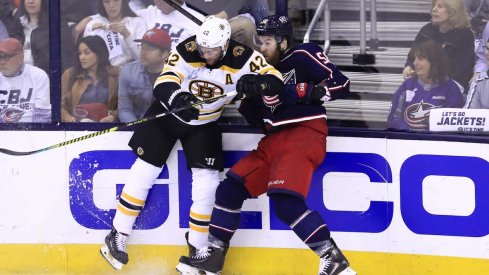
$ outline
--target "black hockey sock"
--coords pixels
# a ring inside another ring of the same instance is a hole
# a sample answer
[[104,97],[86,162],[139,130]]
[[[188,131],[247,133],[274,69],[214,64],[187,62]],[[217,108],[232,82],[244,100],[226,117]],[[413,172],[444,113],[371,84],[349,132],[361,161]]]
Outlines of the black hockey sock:
[[217,189],[216,194],[216,202],[211,217],[209,229],[209,233],[216,238],[226,243],[229,242],[237,229],[239,225],[241,210],[244,200],[250,197],[249,193],[245,187],[236,177],[231,175],[228,173],[227,179],[222,182]]
[[279,219],[288,224],[300,239],[314,251],[318,254],[318,249],[323,246],[329,244],[330,232],[319,213],[318,212],[309,210],[303,199],[298,197],[286,194],[277,194],[271,194],[270,197],[274,203],[275,213]]

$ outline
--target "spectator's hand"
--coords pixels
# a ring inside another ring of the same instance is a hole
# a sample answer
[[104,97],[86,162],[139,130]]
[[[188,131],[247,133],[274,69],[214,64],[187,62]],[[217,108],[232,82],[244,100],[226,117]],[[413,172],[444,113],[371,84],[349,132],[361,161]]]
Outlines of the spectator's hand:
[[73,36],[73,41],[76,43],[80,37],[84,32],[87,25],[92,19],[90,16],[86,16],[88,17],[83,18],[79,23],[75,25],[72,32]]
[[112,23],[108,25],[108,29],[114,32],[121,33],[121,35],[125,38],[129,37],[131,33],[130,32],[127,28],[123,22],[118,22],[116,23]]
[[268,90],[268,85],[263,76],[259,74],[245,74],[239,79],[236,86],[236,90],[238,94],[236,98],[243,98],[245,94],[247,97],[253,97],[258,95],[262,95],[262,92]]
[[199,101],[194,95],[188,92],[183,92],[179,94],[172,100],[171,106],[170,106],[172,110],[181,108],[185,107],[189,107],[176,113],[176,115],[186,122],[188,122],[195,119],[198,119],[199,115],[199,110],[195,107],[191,105]]
[[406,79],[411,77],[415,75],[416,73],[414,69],[409,66],[406,66],[403,70],[402,74],[403,74],[404,79]]
[[116,117],[113,115],[109,114],[109,115],[101,119],[100,122],[116,122]]
[[92,26],[92,30],[103,29],[101,30],[106,30],[107,28],[107,24],[101,22],[96,22],[98,23],[94,23]]

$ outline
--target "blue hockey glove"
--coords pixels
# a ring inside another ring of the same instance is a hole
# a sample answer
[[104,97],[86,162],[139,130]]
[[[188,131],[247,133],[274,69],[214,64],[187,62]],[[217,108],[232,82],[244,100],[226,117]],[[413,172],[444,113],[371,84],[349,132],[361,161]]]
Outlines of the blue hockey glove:
[[195,119],[198,119],[199,115],[199,110],[195,107],[191,105],[199,101],[194,95],[188,92],[182,92],[175,97],[171,103],[171,109],[176,109],[184,107],[189,107],[176,113],[176,115],[186,122],[188,122]]

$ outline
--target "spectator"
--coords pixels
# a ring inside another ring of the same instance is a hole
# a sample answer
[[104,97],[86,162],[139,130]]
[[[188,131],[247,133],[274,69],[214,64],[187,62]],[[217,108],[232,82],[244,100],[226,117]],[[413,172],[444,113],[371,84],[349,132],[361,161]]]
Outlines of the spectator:
[[153,101],[153,85],[156,79],[162,70],[171,48],[171,39],[166,31],[159,29],[151,29],[140,39],[135,42],[141,42],[140,60],[132,62],[121,67],[121,71],[119,81],[119,91],[118,102],[119,118],[121,122],[129,122],[142,118]]
[[129,5],[133,11],[136,11],[147,8],[147,7],[153,3],[153,0],[130,0],[129,3]]
[[[76,24],[84,18],[90,15],[97,13],[97,0],[63,0],[59,2],[60,8],[60,28],[61,50],[62,72],[73,65],[75,53],[79,50],[76,47],[76,42],[83,33],[84,27],[78,34],[75,30]],[[36,40],[32,39],[33,45]]]
[[[28,64],[35,64],[33,58],[31,50],[31,33],[40,25],[48,25],[49,19],[49,8],[47,0],[22,0],[16,14],[22,24],[25,37],[24,46],[24,62]],[[49,45],[47,44],[44,50],[49,49]]]
[[[33,29],[30,35],[30,43],[32,58],[35,66],[42,69],[50,76],[50,61],[49,26],[49,22],[48,13],[47,15],[42,17],[38,24],[37,28]],[[64,43],[61,49],[62,54],[62,61],[64,62],[64,55],[66,52],[65,47],[68,47]],[[73,58],[70,55],[69,59]],[[72,45],[71,41],[69,45]],[[63,32],[63,30],[60,31]]]
[[98,14],[91,16],[92,20],[87,25],[84,32],[84,36],[97,35],[104,39],[109,50],[109,57],[110,61],[113,66],[119,66],[135,60],[139,60],[139,49],[134,39],[140,39],[144,34],[146,30],[146,25],[143,18],[138,17],[130,8],[127,0],[98,0]]
[[487,23],[484,28],[480,42],[477,45],[475,53],[476,53],[476,60],[474,68],[474,75],[473,79],[477,79],[481,73],[486,73],[489,69],[489,67],[486,58],[487,44],[483,43],[489,40],[489,23]]
[[[147,29],[157,28],[165,30],[170,36],[172,40],[172,44],[174,47],[180,42],[194,34],[194,29],[198,27],[197,24],[162,0],[153,0],[155,5],[149,5],[145,8],[137,11],[137,15],[145,19]],[[183,0],[175,0],[176,3],[180,4],[182,8],[189,12],[201,21],[205,20],[205,16],[198,11],[187,6]],[[84,29],[86,24],[92,20],[92,18],[87,17],[78,24],[75,29],[77,33],[82,29]]]
[[475,35],[476,39],[480,39],[483,30],[489,18],[489,0],[464,0],[466,9],[468,13],[470,18],[471,28]]
[[[172,40],[172,46],[175,47],[178,43],[195,34],[195,30],[198,28],[197,24],[162,0],[154,0],[154,5],[151,5],[144,9],[137,11],[138,16],[145,18],[147,27],[148,29],[155,28],[159,28],[167,31]],[[175,0],[174,2],[178,3],[184,9],[196,17],[201,21],[205,21],[205,16],[198,11],[187,6],[184,0]]]
[[28,64],[24,64],[23,48],[22,43],[18,40],[14,38],[8,38],[0,41],[0,111],[1,113],[0,122],[51,122],[50,86],[48,77],[46,73],[40,69]]
[[12,4],[10,0],[0,0],[0,40],[11,37],[16,39],[23,43],[25,38],[22,26],[19,19],[14,16],[14,12],[15,8]]
[[118,120],[117,111],[117,98],[119,69],[110,65],[109,56],[109,52],[103,39],[98,36],[88,36],[81,39],[78,44],[78,53],[75,59],[74,66],[63,73],[61,87],[62,96],[61,109],[61,117],[63,122],[82,122],[89,121],[114,122]]
[[429,118],[430,110],[436,108],[460,108],[464,105],[463,88],[455,81],[448,78],[449,63],[446,54],[441,45],[437,42],[432,40],[428,40],[413,49],[414,58],[414,64],[416,75],[405,80],[397,90],[394,95],[388,119],[388,126],[390,129],[405,130],[427,130],[429,126]]
[[413,48],[428,40],[432,39],[441,44],[448,57],[450,68],[449,77],[456,81],[463,86],[465,91],[468,91],[469,81],[473,75],[474,59],[474,37],[470,27],[469,18],[466,12],[464,4],[462,0],[433,0],[431,22],[422,27],[415,39],[413,47],[408,56],[403,73],[405,78],[415,75],[413,63],[414,59]]
[[[468,93],[466,105],[463,107],[471,109],[489,109],[489,77],[487,71],[485,71],[480,74],[479,78],[474,81],[471,85],[471,87]],[[486,56],[486,60],[489,61],[489,52],[487,47],[489,46],[489,41],[487,41],[484,47],[484,51]]]

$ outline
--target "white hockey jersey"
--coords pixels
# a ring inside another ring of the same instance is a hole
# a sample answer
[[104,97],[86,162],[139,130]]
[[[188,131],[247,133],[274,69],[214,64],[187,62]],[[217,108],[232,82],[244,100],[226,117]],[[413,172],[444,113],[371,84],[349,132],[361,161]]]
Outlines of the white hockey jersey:
[[48,75],[42,70],[29,64],[25,64],[20,75],[12,77],[6,77],[0,74],[0,121],[7,122],[33,122],[33,116],[34,108],[49,110],[51,109],[50,98],[50,87]]
[[[211,67],[206,66],[205,60],[199,55],[194,35],[178,45],[176,49],[171,51],[161,75],[158,78],[155,83],[155,89],[161,84],[171,82],[178,84],[183,91],[190,91],[201,100],[207,99],[236,90],[236,82],[242,75],[251,73],[262,74],[271,74],[283,81],[281,73],[272,66],[268,64],[262,54],[244,45],[231,40],[225,56],[215,65]],[[223,111],[223,106],[231,101],[233,98],[222,98],[210,103],[203,104],[200,110],[199,118],[185,123],[193,125],[200,125],[218,120]],[[165,93],[164,97],[168,99],[161,103],[168,109],[170,109],[170,103],[173,96],[178,92],[168,91],[155,91]]]

